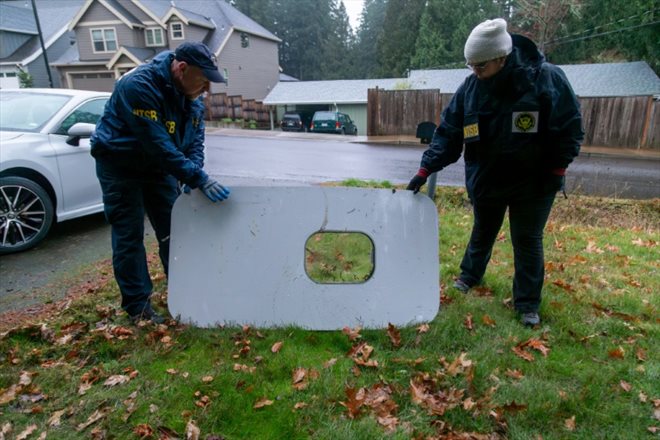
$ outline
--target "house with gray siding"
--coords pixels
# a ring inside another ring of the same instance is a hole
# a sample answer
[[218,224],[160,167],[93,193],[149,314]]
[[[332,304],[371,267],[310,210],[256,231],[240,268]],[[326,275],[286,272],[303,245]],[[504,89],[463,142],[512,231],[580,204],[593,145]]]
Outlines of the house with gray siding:
[[[280,81],[264,100],[264,104],[276,106],[279,118],[284,112],[334,110],[349,114],[356,124],[360,133],[367,134],[367,111],[368,89],[379,88],[387,90],[426,89],[437,89],[443,94],[453,94],[472,71],[468,69],[443,69],[441,70],[412,70],[407,78],[356,80],[304,81]],[[660,79],[645,61],[636,62],[568,65],[560,65],[578,97],[588,98],[595,97],[617,97],[650,96],[660,100]]]
[[[38,32],[31,1],[22,0],[18,1],[0,1],[0,88],[8,88],[19,87],[18,73],[23,71],[31,75],[34,87],[50,87],[45,59],[39,39]],[[75,42],[75,34],[68,29],[69,24],[80,8],[84,4],[84,0],[36,0],[36,8],[46,50],[46,58],[50,61],[57,59],[65,53]],[[57,72],[51,67],[51,75],[54,87],[61,87]]]
[[203,41],[217,57],[220,69],[228,80],[228,84],[212,84],[212,93],[225,93],[229,95],[242,95],[244,99],[262,100],[272,89],[279,79],[278,45],[280,41],[277,37],[223,0],[86,0],[72,19],[68,29],[75,33],[77,45],[51,64],[57,68],[61,82],[66,87],[80,89],[112,91],[115,81],[123,74],[140,64],[148,62],[158,53],[164,50],[173,50],[185,41]]

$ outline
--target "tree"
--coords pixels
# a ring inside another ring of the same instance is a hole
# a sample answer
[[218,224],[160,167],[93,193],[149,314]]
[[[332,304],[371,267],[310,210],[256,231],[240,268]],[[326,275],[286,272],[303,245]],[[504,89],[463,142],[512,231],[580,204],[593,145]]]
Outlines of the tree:
[[414,68],[455,68],[464,66],[464,58],[463,51],[466,40],[471,30],[479,23],[487,19],[508,16],[509,2],[498,2],[478,0],[429,0],[420,21],[420,29],[411,63]]
[[377,59],[378,43],[381,37],[387,4],[387,0],[365,0],[357,33],[356,40],[353,50],[355,55],[354,71],[357,78],[375,78],[378,72],[378,63]]
[[378,74],[383,77],[395,77],[402,76],[411,66],[411,59],[414,52],[421,18],[426,0],[388,0],[383,25],[383,30],[378,39],[377,48]]
[[21,69],[18,73],[19,85],[20,88],[31,88],[33,87],[33,83],[34,81],[32,75],[28,73],[28,72]]
[[565,32],[568,18],[572,17],[580,19],[580,0],[517,0],[517,8],[515,12],[515,20],[518,32],[529,37],[536,42],[540,50],[544,53],[546,43],[556,38],[558,32],[563,31]]

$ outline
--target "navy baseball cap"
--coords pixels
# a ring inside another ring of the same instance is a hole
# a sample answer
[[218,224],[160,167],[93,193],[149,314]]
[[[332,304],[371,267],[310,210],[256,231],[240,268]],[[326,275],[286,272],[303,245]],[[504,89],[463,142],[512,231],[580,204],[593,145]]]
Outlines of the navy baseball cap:
[[175,58],[180,61],[183,61],[190,65],[195,66],[201,69],[206,77],[209,81],[218,83],[222,82],[226,83],[226,80],[218,70],[217,62],[216,58],[205,44],[198,42],[186,42],[177,47],[175,51]]

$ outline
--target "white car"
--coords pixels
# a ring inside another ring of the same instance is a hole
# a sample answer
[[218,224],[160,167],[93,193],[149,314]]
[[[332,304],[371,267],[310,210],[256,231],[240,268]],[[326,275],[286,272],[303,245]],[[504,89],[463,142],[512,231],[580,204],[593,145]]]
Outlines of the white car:
[[67,220],[103,211],[102,195],[99,182],[96,176],[94,159],[90,154],[89,138],[109,99],[110,93],[63,89],[1,89],[0,94],[0,255],[29,249],[44,239],[53,223]]

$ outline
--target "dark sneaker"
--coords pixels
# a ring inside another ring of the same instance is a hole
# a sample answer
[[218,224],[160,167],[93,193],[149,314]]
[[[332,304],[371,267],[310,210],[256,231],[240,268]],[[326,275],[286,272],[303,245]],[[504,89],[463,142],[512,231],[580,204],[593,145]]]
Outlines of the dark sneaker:
[[525,326],[533,327],[540,324],[540,318],[538,313],[534,312],[526,312],[528,313],[523,313],[521,319],[521,323]]
[[154,311],[149,304],[142,312],[134,315],[129,315],[130,319],[133,324],[137,324],[141,321],[148,321],[154,324],[163,324],[166,320],[164,317],[158,314]]
[[459,278],[454,282],[453,287],[463,293],[466,293],[472,288]]

